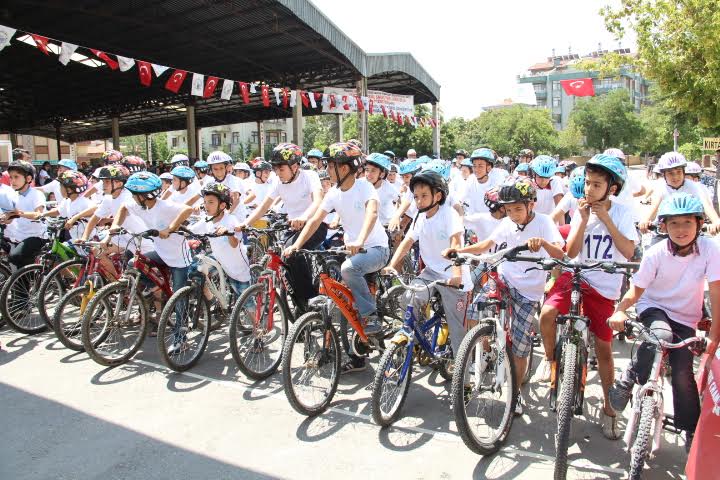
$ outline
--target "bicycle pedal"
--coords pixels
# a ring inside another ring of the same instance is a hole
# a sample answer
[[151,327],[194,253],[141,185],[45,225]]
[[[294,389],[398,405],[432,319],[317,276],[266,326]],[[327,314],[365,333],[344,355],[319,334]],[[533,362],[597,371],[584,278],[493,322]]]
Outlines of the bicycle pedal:
[[541,339],[539,335],[536,334],[532,339],[532,345],[535,347],[540,347],[541,343]]

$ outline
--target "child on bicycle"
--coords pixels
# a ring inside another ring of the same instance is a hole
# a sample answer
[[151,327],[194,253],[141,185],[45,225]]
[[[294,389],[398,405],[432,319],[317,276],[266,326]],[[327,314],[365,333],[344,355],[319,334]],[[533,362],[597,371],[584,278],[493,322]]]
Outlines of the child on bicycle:
[[[571,222],[566,245],[567,256],[581,262],[613,261],[626,262],[633,257],[637,235],[631,209],[610,199],[617,197],[625,183],[628,174],[623,164],[618,158],[598,153],[585,166],[584,198],[579,199],[577,211]],[[605,437],[614,441],[620,437],[616,415],[609,403],[608,390],[613,383],[614,367],[611,347],[613,335],[606,321],[612,315],[615,300],[619,298],[623,276],[599,271],[589,271],[583,274],[582,293],[583,311],[590,319],[590,331],[594,334],[599,373],[604,395],[604,405],[601,415],[602,430]],[[567,314],[570,310],[572,277],[571,272],[564,272],[557,279],[548,293],[541,311],[539,320],[545,355],[532,381],[547,382],[551,379],[551,365],[561,359],[554,357],[556,344],[556,321],[558,314]]]
[[60,216],[66,218],[65,228],[69,231],[70,237],[73,240],[80,238],[84,232],[84,225],[80,224],[76,225],[82,218],[86,218],[92,215],[92,211],[87,210],[94,206],[90,199],[82,195],[88,188],[88,182],[86,176],[80,172],[71,170],[65,170],[57,179],[62,189],[62,199],[55,208],[42,214],[41,216]]
[[172,187],[169,194],[161,197],[176,203],[188,205],[194,208],[199,208],[201,193],[200,189],[202,185],[199,181],[196,181],[196,175],[194,170],[187,166],[182,165],[174,167],[170,173],[172,177]]
[[537,213],[549,215],[553,212],[553,210],[563,197],[564,193],[561,179],[554,175],[557,163],[553,158],[547,155],[539,155],[530,162],[530,175],[535,182],[537,195],[537,201],[534,208]]
[[[564,254],[562,247],[563,242],[559,232],[549,216],[534,212],[536,191],[529,179],[521,178],[500,188],[498,201],[504,208],[506,216],[489,236],[478,243],[456,250],[447,250],[442,254],[447,257],[451,252],[479,254],[488,251],[496,245],[505,245],[510,248],[527,244],[530,251],[541,252],[542,257],[562,258]],[[503,262],[498,268],[498,273],[507,286],[511,297],[514,317],[512,324],[512,349],[517,385],[521,385],[526,373],[531,346],[531,328],[538,302],[543,298],[546,276],[543,270],[525,271],[536,265],[525,262]],[[515,414],[521,415],[523,411],[521,394],[519,391]]]
[[[356,179],[355,175],[361,163],[362,152],[355,144],[340,142],[329,146],[327,159],[328,165],[327,171],[336,187],[329,190],[314,215],[306,224],[295,242],[284,251],[285,256],[289,256],[301,248],[315,233],[329,212],[336,211],[342,220],[345,234],[345,249],[351,253],[341,265],[341,273],[344,282],[351,290],[358,313],[366,322],[364,330],[367,335],[377,335],[382,329],[376,314],[377,307],[375,300],[371,294],[364,276],[379,270],[387,263],[390,254],[387,235],[378,219],[379,200],[377,191],[370,182]],[[342,335],[343,343],[351,360],[342,369],[342,373],[364,370],[366,366],[365,358],[353,355],[345,342],[347,335]],[[364,247],[365,252],[359,252]]]
[[[386,273],[396,274],[402,260],[417,240],[425,267],[418,277],[412,281],[412,285],[424,285],[441,279],[453,288],[442,286],[437,288],[441,295],[445,317],[449,330],[451,345],[458,349],[465,333],[464,324],[468,292],[472,287],[468,267],[456,267],[440,253],[462,249],[464,231],[461,218],[457,212],[446,202],[449,192],[448,184],[440,174],[431,170],[424,170],[414,176],[410,182],[410,188],[415,198],[418,214],[384,271]],[[418,319],[422,316],[426,305],[434,292],[427,290],[423,292],[412,292],[408,294]]]
[[[706,352],[711,358],[715,355],[720,337],[720,261],[720,249],[717,242],[700,234],[704,218],[703,204],[697,197],[684,193],[675,193],[664,201],[660,207],[658,217],[661,227],[668,233],[668,238],[645,250],[639,269],[633,277],[629,290],[618,304],[608,324],[615,330],[623,332],[627,309],[634,305],[640,321],[658,338],[670,342],[676,342],[695,336],[704,298],[705,280],[709,286],[713,320]],[[686,449],[689,450],[700,413],[699,395],[693,372],[693,355],[688,348],[670,350],[668,354],[672,375],[674,418],[676,428],[686,431]],[[625,408],[632,395],[634,383],[644,384],[649,376],[655,350],[651,343],[642,343],[636,351],[632,362],[610,390],[609,399],[613,408],[620,413]]]

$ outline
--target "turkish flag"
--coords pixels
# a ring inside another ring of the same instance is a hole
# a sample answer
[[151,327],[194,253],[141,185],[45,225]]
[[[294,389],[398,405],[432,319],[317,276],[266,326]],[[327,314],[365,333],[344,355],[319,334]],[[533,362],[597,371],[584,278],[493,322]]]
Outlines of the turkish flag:
[[579,79],[560,80],[560,82],[565,92],[569,96],[595,96],[593,82],[591,78],[583,78]]
[[217,77],[208,77],[205,86],[203,94],[203,98],[208,98],[213,96],[217,86],[219,78]]
[[140,81],[142,85],[147,87],[151,85],[152,81],[152,66],[150,62],[143,61],[137,60],[138,69]]
[[398,121],[399,125],[403,125],[404,123],[404,115],[400,114],[398,116]]
[[369,105],[368,110],[371,115],[374,113],[374,103],[373,99],[370,99],[369,101]]
[[310,102],[308,94],[308,92],[300,91],[300,92],[302,103],[305,108],[309,108]]
[[330,109],[334,109],[336,106],[336,99],[334,94],[330,94],[329,101],[329,105]]
[[[248,86],[248,83],[244,82],[238,82],[243,101],[247,105],[250,101]],[[263,98],[263,104],[265,101],[263,96]],[[267,106],[269,105],[264,105]]]
[[385,105],[381,105],[381,110],[384,117],[387,118],[388,116],[387,111]]
[[323,93],[315,92],[317,93],[313,93],[315,101],[315,102],[319,102],[322,98]]
[[261,90],[262,102],[265,107],[270,107],[269,89],[268,85],[264,84],[261,86]]
[[35,42],[37,47],[41,50],[44,54],[49,55],[49,53],[47,45],[49,41],[49,39],[50,38],[35,34],[31,34],[31,36]]
[[281,92],[282,96],[282,104],[284,109],[287,109],[288,107],[288,92],[287,88],[283,88]]
[[113,70],[118,70],[119,66],[118,62],[109,57],[107,54],[101,51],[95,49],[91,49],[91,50],[96,56],[102,60]]
[[360,96],[355,96],[355,97],[357,104],[357,110],[358,112],[362,112],[364,110],[364,106],[362,100]]
[[187,75],[187,71],[181,70],[176,69],[167,81],[165,85],[165,88],[177,94],[183,83]]

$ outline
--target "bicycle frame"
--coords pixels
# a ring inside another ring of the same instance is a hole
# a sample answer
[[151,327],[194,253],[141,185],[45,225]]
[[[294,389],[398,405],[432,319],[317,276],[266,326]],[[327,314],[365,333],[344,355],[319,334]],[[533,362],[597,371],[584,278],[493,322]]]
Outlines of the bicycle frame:
[[[432,357],[436,357],[437,341],[441,327],[442,315],[438,312],[434,314],[431,318],[427,320],[419,327],[414,312],[414,306],[408,305],[405,313],[403,328],[398,331],[391,342],[398,344],[405,343],[408,345],[407,354],[401,371],[398,380],[398,384],[402,383],[408,371],[411,367],[411,361],[415,344],[416,341],[422,349]],[[433,328],[433,334],[429,342],[425,334]]]
[[657,399],[656,408],[656,418],[653,433],[652,453],[659,449],[664,419],[664,398],[663,393],[664,377],[663,372],[665,363],[664,359],[667,354],[666,350],[657,346],[650,375],[647,382],[638,389],[634,396],[633,403],[633,409],[626,428],[623,439],[626,443],[626,450],[630,451],[633,445],[632,438],[637,426],[640,416],[643,398],[648,395],[652,395]]
[[[195,255],[199,263],[197,270],[202,276],[202,286],[207,286],[212,296],[219,302],[222,309],[227,310],[230,305],[230,297],[229,284],[226,279],[226,275],[220,263],[208,254],[201,254]],[[219,275],[219,289],[213,281],[209,281],[209,276],[210,272],[214,267]]]
[[[508,289],[493,267],[487,274],[487,278],[484,284],[491,288],[488,294],[485,308],[490,307],[497,310],[494,317],[495,341],[497,348],[498,360],[496,363],[496,374],[495,387],[498,388],[505,383],[505,369],[500,367],[504,364],[504,357],[506,354],[506,345],[513,342],[510,331],[510,320],[512,317],[512,302],[506,302],[509,295]],[[480,349],[475,349],[475,361],[478,366],[475,375],[478,377],[485,369],[486,358]],[[480,379],[476,378],[476,384],[480,384]],[[495,283],[494,289],[490,281]],[[504,335],[497,333],[504,332]]]

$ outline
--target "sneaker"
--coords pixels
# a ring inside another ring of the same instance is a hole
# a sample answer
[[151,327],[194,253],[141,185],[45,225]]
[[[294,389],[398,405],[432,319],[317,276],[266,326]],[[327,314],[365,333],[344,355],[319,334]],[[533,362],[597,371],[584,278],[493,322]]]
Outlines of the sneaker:
[[376,335],[382,331],[382,327],[379,322],[377,315],[373,314],[366,317],[366,323],[364,327],[364,331],[366,335],[370,336],[372,335]]
[[614,385],[611,386],[609,390],[608,397],[610,405],[615,412],[622,412],[626,407],[632,395],[633,382],[626,378],[622,378],[615,381]]
[[688,453],[689,454],[692,444],[694,437],[694,430],[693,432],[689,431],[685,431],[685,441],[686,441],[685,445],[686,453]]
[[603,409],[601,412],[601,424],[603,435],[608,439],[612,440],[616,440],[620,438],[621,434],[618,425],[617,420],[617,416],[611,416],[607,415]]
[[538,366],[531,380],[534,383],[546,383],[550,382],[551,378],[552,366],[552,362],[543,357],[541,362]]
[[187,350],[188,348],[187,343],[185,342],[178,342],[173,344],[168,350],[168,354],[171,356],[178,354]]
[[340,374],[342,375],[355,372],[364,371],[367,367],[367,365],[364,358],[358,360],[350,360],[341,366]]
[[523,405],[522,394],[518,393],[515,407],[514,414],[516,416],[522,416],[524,412]]

